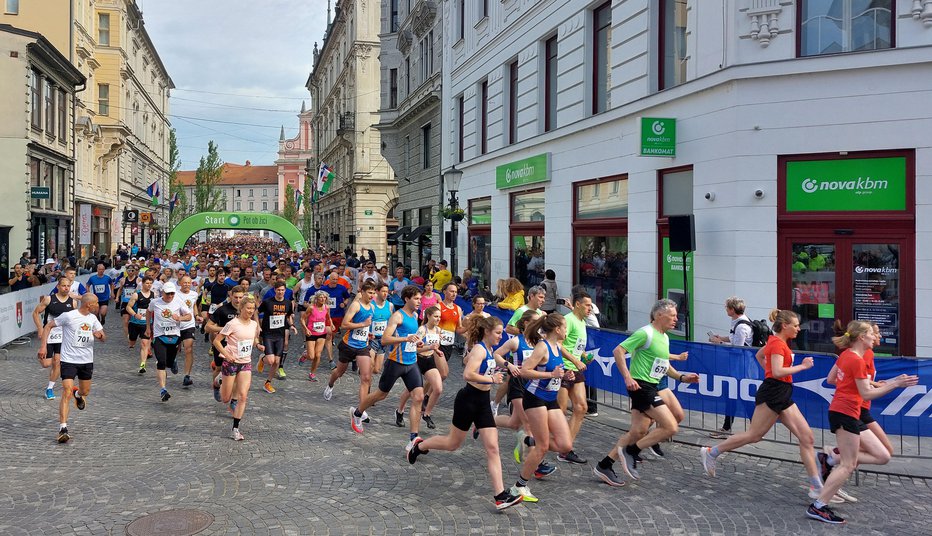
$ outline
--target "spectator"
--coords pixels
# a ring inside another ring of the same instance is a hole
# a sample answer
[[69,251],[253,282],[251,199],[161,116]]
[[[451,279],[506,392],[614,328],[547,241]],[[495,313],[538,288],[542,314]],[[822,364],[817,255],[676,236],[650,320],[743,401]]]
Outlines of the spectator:
[[471,300],[478,294],[479,286],[479,281],[477,277],[473,275],[471,269],[464,269],[462,281],[460,285],[460,292],[466,300]]
[[541,309],[548,314],[554,312],[556,308],[558,288],[555,279],[555,272],[548,268],[545,273],[545,278],[540,286],[544,288],[545,294],[544,300]]
[[525,301],[525,296],[524,287],[520,280],[513,278],[499,280],[498,287],[498,293],[500,300],[497,305],[500,309],[515,310],[524,305]]
[[[721,344],[730,344],[734,346],[751,346],[753,341],[753,332],[749,318],[745,314],[746,306],[744,300],[736,296],[731,296],[725,302],[725,311],[731,321],[729,336],[721,336],[710,333],[709,342]],[[726,413],[722,428],[715,433],[715,438],[730,435],[734,416],[734,403],[726,405]]]
[[8,283],[11,288],[11,291],[16,291],[26,289],[36,285],[37,282],[28,267],[31,266],[27,263],[23,264],[19,264],[14,265],[14,270],[10,277]]
[[23,253],[18,263],[21,267],[22,268],[29,264],[30,263],[30,259],[28,253],[29,252],[23,252]]
[[425,284],[425,280],[416,269],[411,269],[411,282],[420,287],[423,288],[424,284]]
[[434,285],[434,288],[443,289],[452,279],[452,274],[448,269],[448,265],[446,260],[441,260],[439,263],[439,268],[430,278]]

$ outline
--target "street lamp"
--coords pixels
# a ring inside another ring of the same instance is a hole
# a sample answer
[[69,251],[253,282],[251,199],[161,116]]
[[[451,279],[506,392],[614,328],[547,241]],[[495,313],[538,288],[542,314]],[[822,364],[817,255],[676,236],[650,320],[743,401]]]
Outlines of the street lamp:
[[[449,208],[453,211],[459,208],[457,196],[463,172],[456,169],[454,165],[443,174],[443,179],[448,188],[450,196],[449,201]],[[457,274],[458,220],[451,218],[450,251],[450,268],[453,274]]]

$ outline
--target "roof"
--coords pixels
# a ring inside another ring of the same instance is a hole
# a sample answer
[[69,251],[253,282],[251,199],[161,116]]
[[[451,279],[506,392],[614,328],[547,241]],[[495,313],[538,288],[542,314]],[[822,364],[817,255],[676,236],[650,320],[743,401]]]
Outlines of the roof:
[[[247,185],[278,185],[278,166],[252,166],[248,160],[245,165],[226,163],[222,164],[222,175],[219,185],[224,186]],[[177,176],[180,183],[185,186],[194,186],[196,171],[178,171]]]
[[61,52],[56,49],[54,45],[39,33],[19,28],[6,24],[0,24],[0,31],[23,36],[36,40],[36,42],[27,46],[30,53],[35,55],[41,59],[48,63],[70,82],[74,86],[82,85],[86,83],[86,78]]

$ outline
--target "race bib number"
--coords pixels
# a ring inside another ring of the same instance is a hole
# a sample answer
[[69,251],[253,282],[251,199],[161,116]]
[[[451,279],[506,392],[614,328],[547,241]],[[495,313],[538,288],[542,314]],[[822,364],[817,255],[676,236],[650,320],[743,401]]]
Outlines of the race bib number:
[[379,336],[383,335],[386,329],[387,325],[387,321],[379,321],[377,322],[373,322],[372,326],[373,334]]
[[284,327],[285,323],[285,315],[271,315],[269,324],[271,329],[279,329]]
[[136,311],[138,315],[142,315],[144,318],[147,314],[147,309],[143,308],[141,309],[136,309]]
[[525,350],[521,351],[521,363],[523,363],[523,361],[528,359],[532,354],[533,353],[533,349],[529,350]]
[[171,321],[165,320],[158,323],[162,331],[164,336],[180,336],[180,331],[178,323],[172,320]]
[[209,308],[209,314],[212,314],[218,309],[219,305],[217,304],[211,304]]
[[57,326],[50,330],[47,342],[50,344],[59,344],[63,342],[63,332],[61,327]]
[[585,337],[580,337],[577,341],[574,350],[574,354],[580,354],[585,351],[587,341]]
[[360,341],[367,341],[369,336],[369,330],[368,326],[363,328],[359,328],[352,330],[350,336],[353,340]]
[[332,298],[328,298],[328,306],[330,309],[334,309],[337,307],[337,303],[335,298],[331,297]]
[[315,333],[320,333],[324,332],[325,328],[325,323],[323,322],[314,322],[311,329]]
[[123,296],[124,300],[128,301],[132,295],[133,294],[134,294],[136,289],[132,288],[127,288],[123,289]]
[[440,339],[440,344],[446,346],[453,345],[455,336],[454,332],[445,330],[441,330]]
[[93,332],[89,329],[78,329],[75,333],[74,346],[79,347],[89,347],[92,345],[93,337]]
[[253,344],[253,340],[246,340],[244,341],[238,341],[237,346],[237,354],[239,358],[251,358],[252,354]]
[[551,378],[544,388],[548,391],[559,391],[561,387],[562,383],[562,378]]
[[106,292],[107,285],[94,285],[94,293],[97,294],[102,294]]
[[661,358],[656,358],[651,366],[650,375],[651,378],[659,380],[666,376],[667,372],[669,368],[669,361]]
[[403,352],[408,353],[412,353],[417,351],[417,344],[412,342],[404,342]]

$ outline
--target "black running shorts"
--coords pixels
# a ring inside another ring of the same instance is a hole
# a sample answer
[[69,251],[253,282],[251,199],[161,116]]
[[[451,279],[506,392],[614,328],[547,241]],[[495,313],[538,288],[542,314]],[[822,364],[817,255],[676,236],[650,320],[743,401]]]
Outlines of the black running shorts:
[[778,414],[794,405],[792,398],[793,386],[791,383],[780,381],[773,378],[766,378],[760,386],[755,396],[755,405],[765,404],[773,411]]
[[848,415],[839,412],[829,411],[828,416],[830,426],[830,430],[833,434],[840,428],[848,432],[856,435],[860,435],[860,433],[867,430],[867,425],[860,420]]
[[391,360],[387,360],[384,365],[381,375],[379,379],[378,389],[385,393],[389,392],[398,379],[402,379],[407,390],[410,391],[423,386],[423,378],[416,365],[417,364],[403,365]]
[[483,391],[471,385],[467,384],[457,392],[454,403],[452,422],[453,426],[463,431],[468,431],[473,424],[479,429],[496,427],[490,404],[490,391]]

